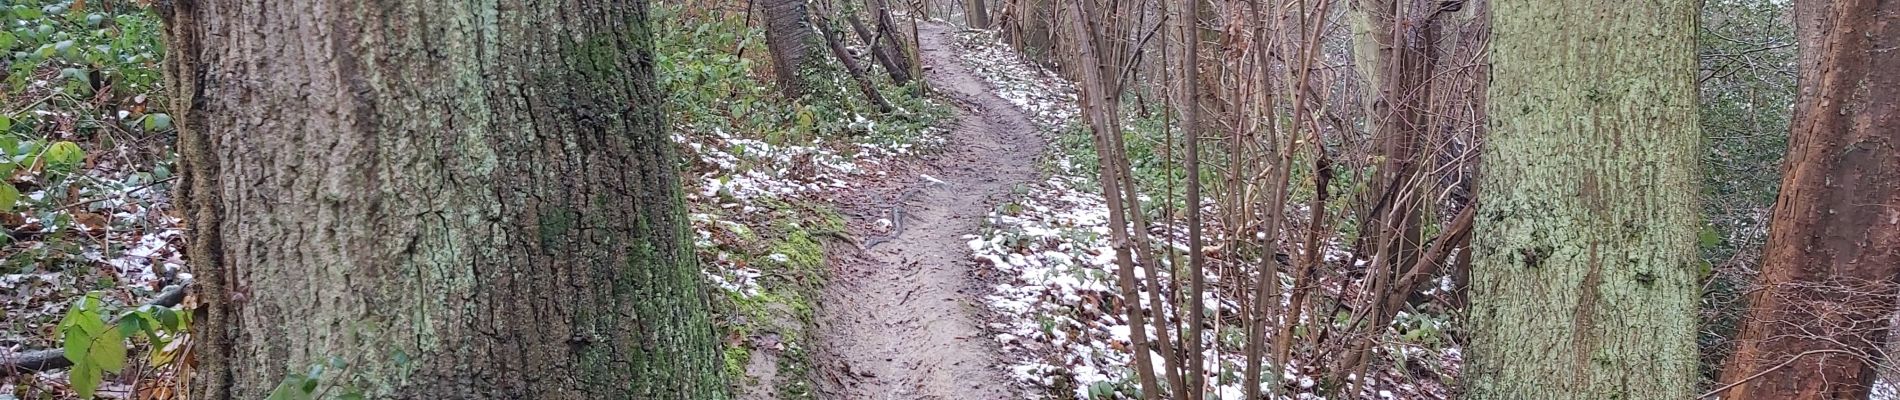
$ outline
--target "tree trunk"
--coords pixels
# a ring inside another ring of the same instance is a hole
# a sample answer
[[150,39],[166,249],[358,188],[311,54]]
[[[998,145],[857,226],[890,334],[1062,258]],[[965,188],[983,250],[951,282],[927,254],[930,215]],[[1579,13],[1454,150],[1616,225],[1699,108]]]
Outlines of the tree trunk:
[[[1102,56],[1097,46],[1103,23],[1084,4],[1084,0],[1074,0],[1069,5],[1073,64],[1072,72],[1079,77],[1080,104],[1091,132],[1099,162],[1099,180],[1109,212],[1110,235],[1117,266],[1117,284],[1122,297],[1121,307],[1130,327],[1130,341],[1136,378],[1143,399],[1154,400],[1163,394],[1156,377],[1151,354],[1170,350],[1157,348],[1147,339],[1147,310],[1141,304],[1142,296],[1135,273],[1133,254],[1135,245],[1129,235],[1128,208],[1123,203],[1124,198],[1120,185],[1130,181],[1122,177],[1125,171],[1111,152],[1122,149],[1112,137],[1122,135],[1119,110],[1120,94],[1108,81],[1108,76],[1119,70],[1112,58]],[[1166,327],[1157,327],[1155,331],[1165,331]]]
[[1887,341],[1888,318],[1895,312],[1895,296],[1900,284],[1900,164],[1900,136],[1895,130],[1900,123],[1900,76],[1892,72],[1900,69],[1900,26],[1890,19],[1900,13],[1900,2],[1864,0],[1830,2],[1803,0],[1795,3],[1800,51],[1799,90],[1779,197],[1774,207],[1757,290],[1750,293],[1750,308],[1741,328],[1736,352],[1724,363],[1722,383],[1740,383],[1722,392],[1724,399],[1866,399],[1877,371],[1872,363],[1881,361],[1880,346]]
[[788,98],[797,98],[809,93],[810,88],[805,75],[823,57],[814,53],[821,44],[808,13],[807,0],[763,0],[765,7],[765,36],[773,64],[773,72],[781,89]]
[[866,72],[864,68],[849,52],[845,45],[842,31],[836,22],[821,16],[837,13],[827,5],[821,4],[819,16],[815,20],[826,44],[834,58],[838,60],[848,75],[860,89],[860,93],[881,113],[888,113],[892,111],[892,107],[881,94]]
[[660,110],[646,2],[574,1],[482,7],[479,3],[321,1],[283,4],[166,2],[167,80],[173,86],[185,180],[178,201],[194,234],[188,252],[200,280],[193,399],[260,399],[292,372],[336,361],[322,377],[331,394],[359,389],[366,398],[725,398],[716,347],[685,223],[675,151]]
[[1200,164],[1200,143],[1203,133],[1213,124],[1205,124],[1200,113],[1202,96],[1199,90],[1201,56],[1199,24],[1204,0],[1182,0],[1169,11],[1179,51],[1174,67],[1179,70],[1176,97],[1172,102],[1179,111],[1181,129],[1184,133],[1185,203],[1185,221],[1188,237],[1188,266],[1185,270],[1189,278],[1189,286],[1186,295],[1186,330],[1181,336],[1187,359],[1184,363],[1185,386],[1181,390],[1185,399],[1198,400],[1205,397],[1203,328],[1207,308],[1203,298],[1206,291],[1204,244],[1202,234],[1202,168]]
[[970,27],[976,29],[988,29],[990,25],[990,17],[988,11],[988,7],[985,0],[965,0],[966,20]]
[[1372,279],[1385,289],[1372,294],[1365,306],[1370,314],[1366,325],[1356,327],[1358,333],[1348,335],[1354,339],[1333,373],[1341,380],[1365,358],[1373,342],[1399,310],[1388,306],[1390,298],[1407,299],[1415,290],[1408,286],[1391,284],[1396,278],[1411,274],[1425,243],[1421,226],[1425,222],[1422,213],[1428,207],[1425,180],[1418,168],[1422,143],[1428,142],[1427,101],[1433,92],[1432,77],[1437,60],[1438,10],[1437,0],[1355,0],[1352,8],[1355,49],[1360,71],[1371,84],[1375,94],[1366,99],[1366,107],[1371,119],[1379,162],[1376,176],[1363,197],[1360,232],[1365,232],[1355,249],[1361,255],[1378,255],[1373,258]]
[[1053,0],[1012,0],[1004,4],[1006,16],[1000,29],[1006,41],[1027,59],[1045,67],[1055,68],[1059,63],[1055,60],[1057,32],[1060,26],[1056,23],[1057,5]]
[[905,35],[900,34],[897,23],[893,19],[891,7],[888,0],[875,0],[876,10],[876,27],[877,35],[883,38],[881,46],[891,59],[891,64],[886,66],[893,70],[892,74],[895,79],[898,70],[904,71],[904,77],[899,83],[907,83],[914,79],[920,80],[921,70],[917,67],[921,62],[916,57],[918,49],[912,46],[919,43],[916,28],[916,16],[912,14],[911,35],[912,42],[908,43],[904,41]]
[[854,13],[846,13],[845,18],[856,33],[866,44],[873,57],[886,71],[895,83],[901,85],[908,84],[911,78],[908,60],[901,48],[901,38],[891,26],[888,8],[883,0],[879,0],[871,11],[876,18],[878,29],[874,32]]
[[1696,383],[1695,304],[1698,298],[1696,176],[1699,131],[1695,75],[1696,0],[1624,2],[1518,0],[1493,2],[1492,70],[1489,97],[1490,130],[1483,152],[1480,212],[1474,227],[1469,354],[1466,369],[1469,399],[1685,399]]

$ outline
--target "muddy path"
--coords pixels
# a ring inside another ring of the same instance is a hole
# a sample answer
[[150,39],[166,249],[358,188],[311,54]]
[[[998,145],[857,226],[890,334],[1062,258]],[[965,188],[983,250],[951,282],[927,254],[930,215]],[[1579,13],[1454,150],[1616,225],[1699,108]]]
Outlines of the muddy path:
[[897,177],[898,183],[859,208],[874,211],[857,213],[861,219],[889,218],[889,209],[899,208],[904,227],[897,236],[863,230],[856,234],[873,247],[836,252],[832,259],[832,277],[821,299],[817,381],[821,398],[858,400],[913,399],[1020,399],[1016,385],[998,367],[998,345],[982,327],[981,287],[971,275],[977,267],[962,236],[975,232],[984,217],[1011,193],[1011,189],[1036,177],[1035,162],[1045,144],[1025,115],[992,92],[982,79],[960,63],[952,27],[929,23],[920,27],[920,47],[931,88],[958,105],[959,111],[945,153],[928,158],[920,169],[931,177]]

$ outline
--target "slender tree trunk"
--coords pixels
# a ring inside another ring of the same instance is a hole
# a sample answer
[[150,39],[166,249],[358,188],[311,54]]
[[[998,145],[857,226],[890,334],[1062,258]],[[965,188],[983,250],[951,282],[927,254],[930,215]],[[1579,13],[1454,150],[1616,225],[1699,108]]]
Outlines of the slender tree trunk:
[[[816,18],[817,23],[826,44],[834,58],[838,60],[848,75],[860,89],[860,93],[881,113],[888,113],[892,111],[892,107],[881,94],[863,67],[849,52],[845,45],[841,28],[833,21],[821,16]],[[821,7],[820,15],[835,14],[835,10],[831,10],[826,7]]]
[[764,2],[765,36],[773,64],[773,71],[781,90],[790,98],[797,98],[807,94],[810,88],[805,73],[818,64],[822,56],[815,54],[816,47],[823,46],[810,17],[807,0],[758,0]]
[[1121,148],[1113,138],[1122,134],[1119,127],[1118,93],[1104,77],[1118,69],[1097,52],[1097,23],[1083,6],[1084,0],[1070,0],[1072,14],[1070,23],[1075,61],[1074,72],[1080,76],[1081,103],[1086,119],[1092,130],[1097,153],[1100,159],[1100,180],[1109,212],[1110,234],[1118,268],[1117,276],[1123,300],[1121,305],[1129,324],[1135,373],[1143,398],[1153,400],[1162,393],[1156,377],[1151,352],[1159,351],[1148,341],[1145,311],[1141,305],[1141,295],[1135,275],[1133,255],[1135,244],[1129,236],[1129,224],[1120,186],[1125,181],[1121,176],[1122,171],[1113,152]]
[[1422,228],[1427,201],[1425,180],[1418,167],[1429,133],[1426,121],[1428,102],[1434,89],[1431,79],[1436,63],[1439,6],[1436,0],[1356,0],[1353,4],[1354,38],[1360,69],[1376,91],[1366,100],[1379,159],[1377,173],[1365,196],[1358,253],[1380,255],[1372,260],[1371,274],[1380,287],[1364,305],[1368,323],[1357,327],[1345,337],[1354,339],[1334,372],[1337,378],[1360,366],[1375,340],[1398,311],[1387,298],[1407,299],[1415,290],[1406,285],[1393,284],[1398,277],[1412,274],[1424,245]]
[[1752,292],[1735,353],[1725,362],[1722,383],[1740,383],[1721,393],[1723,399],[1866,399],[1877,373],[1873,363],[1882,361],[1879,347],[1887,341],[1888,317],[1893,315],[1900,276],[1900,149],[1900,74],[1900,24],[1892,20],[1900,14],[1900,2],[1865,0],[1829,1],[1802,0],[1795,3],[1801,57],[1799,91],[1779,198],[1774,207],[1757,290]]
[[1198,26],[1203,0],[1182,0],[1169,17],[1174,20],[1177,39],[1181,51],[1176,63],[1181,79],[1177,85],[1179,98],[1173,102],[1179,108],[1180,124],[1185,136],[1185,222],[1187,226],[1189,263],[1186,270],[1189,275],[1189,289],[1185,295],[1187,302],[1187,329],[1181,336],[1187,353],[1184,394],[1186,399],[1201,399],[1204,395],[1204,363],[1202,330],[1207,309],[1204,303],[1205,283],[1205,261],[1202,222],[1202,186],[1199,144],[1205,127],[1200,114],[1200,34]]
[[896,34],[885,0],[878,0],[875,6],[868,10],[875,16],[876,31],[869,29],[855,13],[846,14],[849,23],[860,38],[864,40],[875,59],[886,71],[895,83],[901,85],[908,84],[912,78],[908,59],[902,49],[902,36]]
[[1472,335],[1466,365],[1467,399],[1685,399],[1696,383],[1695,309],[1698,293],[1696,260],[1698,119],[1694,76],[1697,2],[1690,0],[1630,2],[1515,0],[1492,2],[1491,84],[1488,89],[1490,126],[1483,153],[1480,207],[1474,228],[1470,323]]
[[290,372],[343,360],[324,374],[324,384],[353,387],[369,398],[694,398],[725,398],[718,357],[685,221],[675,153],[659,108],[646,2],[578,0],[484,7],[478,3],[321,1],[296,3],[166,2],[167,77],[174,90],[184,180],[178,201],[193,230],[188,252],[199,278],[193,399],[262,399]]

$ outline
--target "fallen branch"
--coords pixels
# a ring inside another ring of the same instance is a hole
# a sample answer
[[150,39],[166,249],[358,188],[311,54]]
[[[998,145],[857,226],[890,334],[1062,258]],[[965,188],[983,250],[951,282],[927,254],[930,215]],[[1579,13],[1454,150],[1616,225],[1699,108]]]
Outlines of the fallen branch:
[[[64,350],[56,348],[13,353],[0,356],[0,378],[22,375],[71,367],[72,361],[66,358]],[[179,284],[168,286],[158,296],[143,304],[152,306],[173,307],[182,302],[192,281],[187,280]],[[107,325],[116,325],[116,319]]]

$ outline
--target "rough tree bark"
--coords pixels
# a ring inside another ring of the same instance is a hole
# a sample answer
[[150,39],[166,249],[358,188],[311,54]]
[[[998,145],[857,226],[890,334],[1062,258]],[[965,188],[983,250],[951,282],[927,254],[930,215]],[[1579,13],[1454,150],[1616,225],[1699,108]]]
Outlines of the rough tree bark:
[[[892,71],[893,78],[900,83],[908,83],[920,73],[916,66],[916,62],[912,58],[913,50],[912,44],[904,42],[905,36],[901,34],[892,16],[892,11],[888,0],[875,0],[876,24],[877,35],[882,39],[881,46],[891,61],[885,66]],[[898,75],[900,70],[903,75],[900,80]],[[915,33],[913,28],[913,38]]]
[[764,0],[765,36],[773,64],[773,72],[780,88],[788,98],[797,98],[809,93],[809,84],[804,73],[821,61],[822,56],[815,53],[818,46],[823,46],[810,17],[807,0]]
[[1698,294],[1696,176],[1699,130],[1694,76],[1697,2],[1692,0],[1626,2],[1514,0],[1493,2],[1489,135],[1483,151],[1480,209],[1475,225],[1467,375],[1468,399],[1681,399],[1691,397],[1696,380],[1695,309]]
[[1888,318],[1895,312],[1896,289],[1900,287],[1900,168],[1900,76],[1892,73],[1900,69],[1900,23],[1900,2],[1867,0],[1831,1],[1802,0],[1794,3],[1800,49],[1799,90],[1780,192],[1772,213],[1769,234],[1756,291],[1751,292],[1749,313],[1743,321],[1736,352],[1724,363],[1722,383],[1739,383],[1721,392],[1723,399],[1867,399],[1877,371],[1872,363],[1879,362],[1879,347],[1887,341]]
[[169,54],[164,71],[173,86],[185,182],[177,196],[193,233],[188,252],[200,281],[193,399],[262,399],[286,374],[335,359],[349,364],[326,374],[325,383],[355,387],[369,398],[725,398],[716,347],[686,229],[674,151],[659,107],[646,2],[601,0],[534,1],[507,5],[415,1],[205,2],[187,0],[161,3]]

